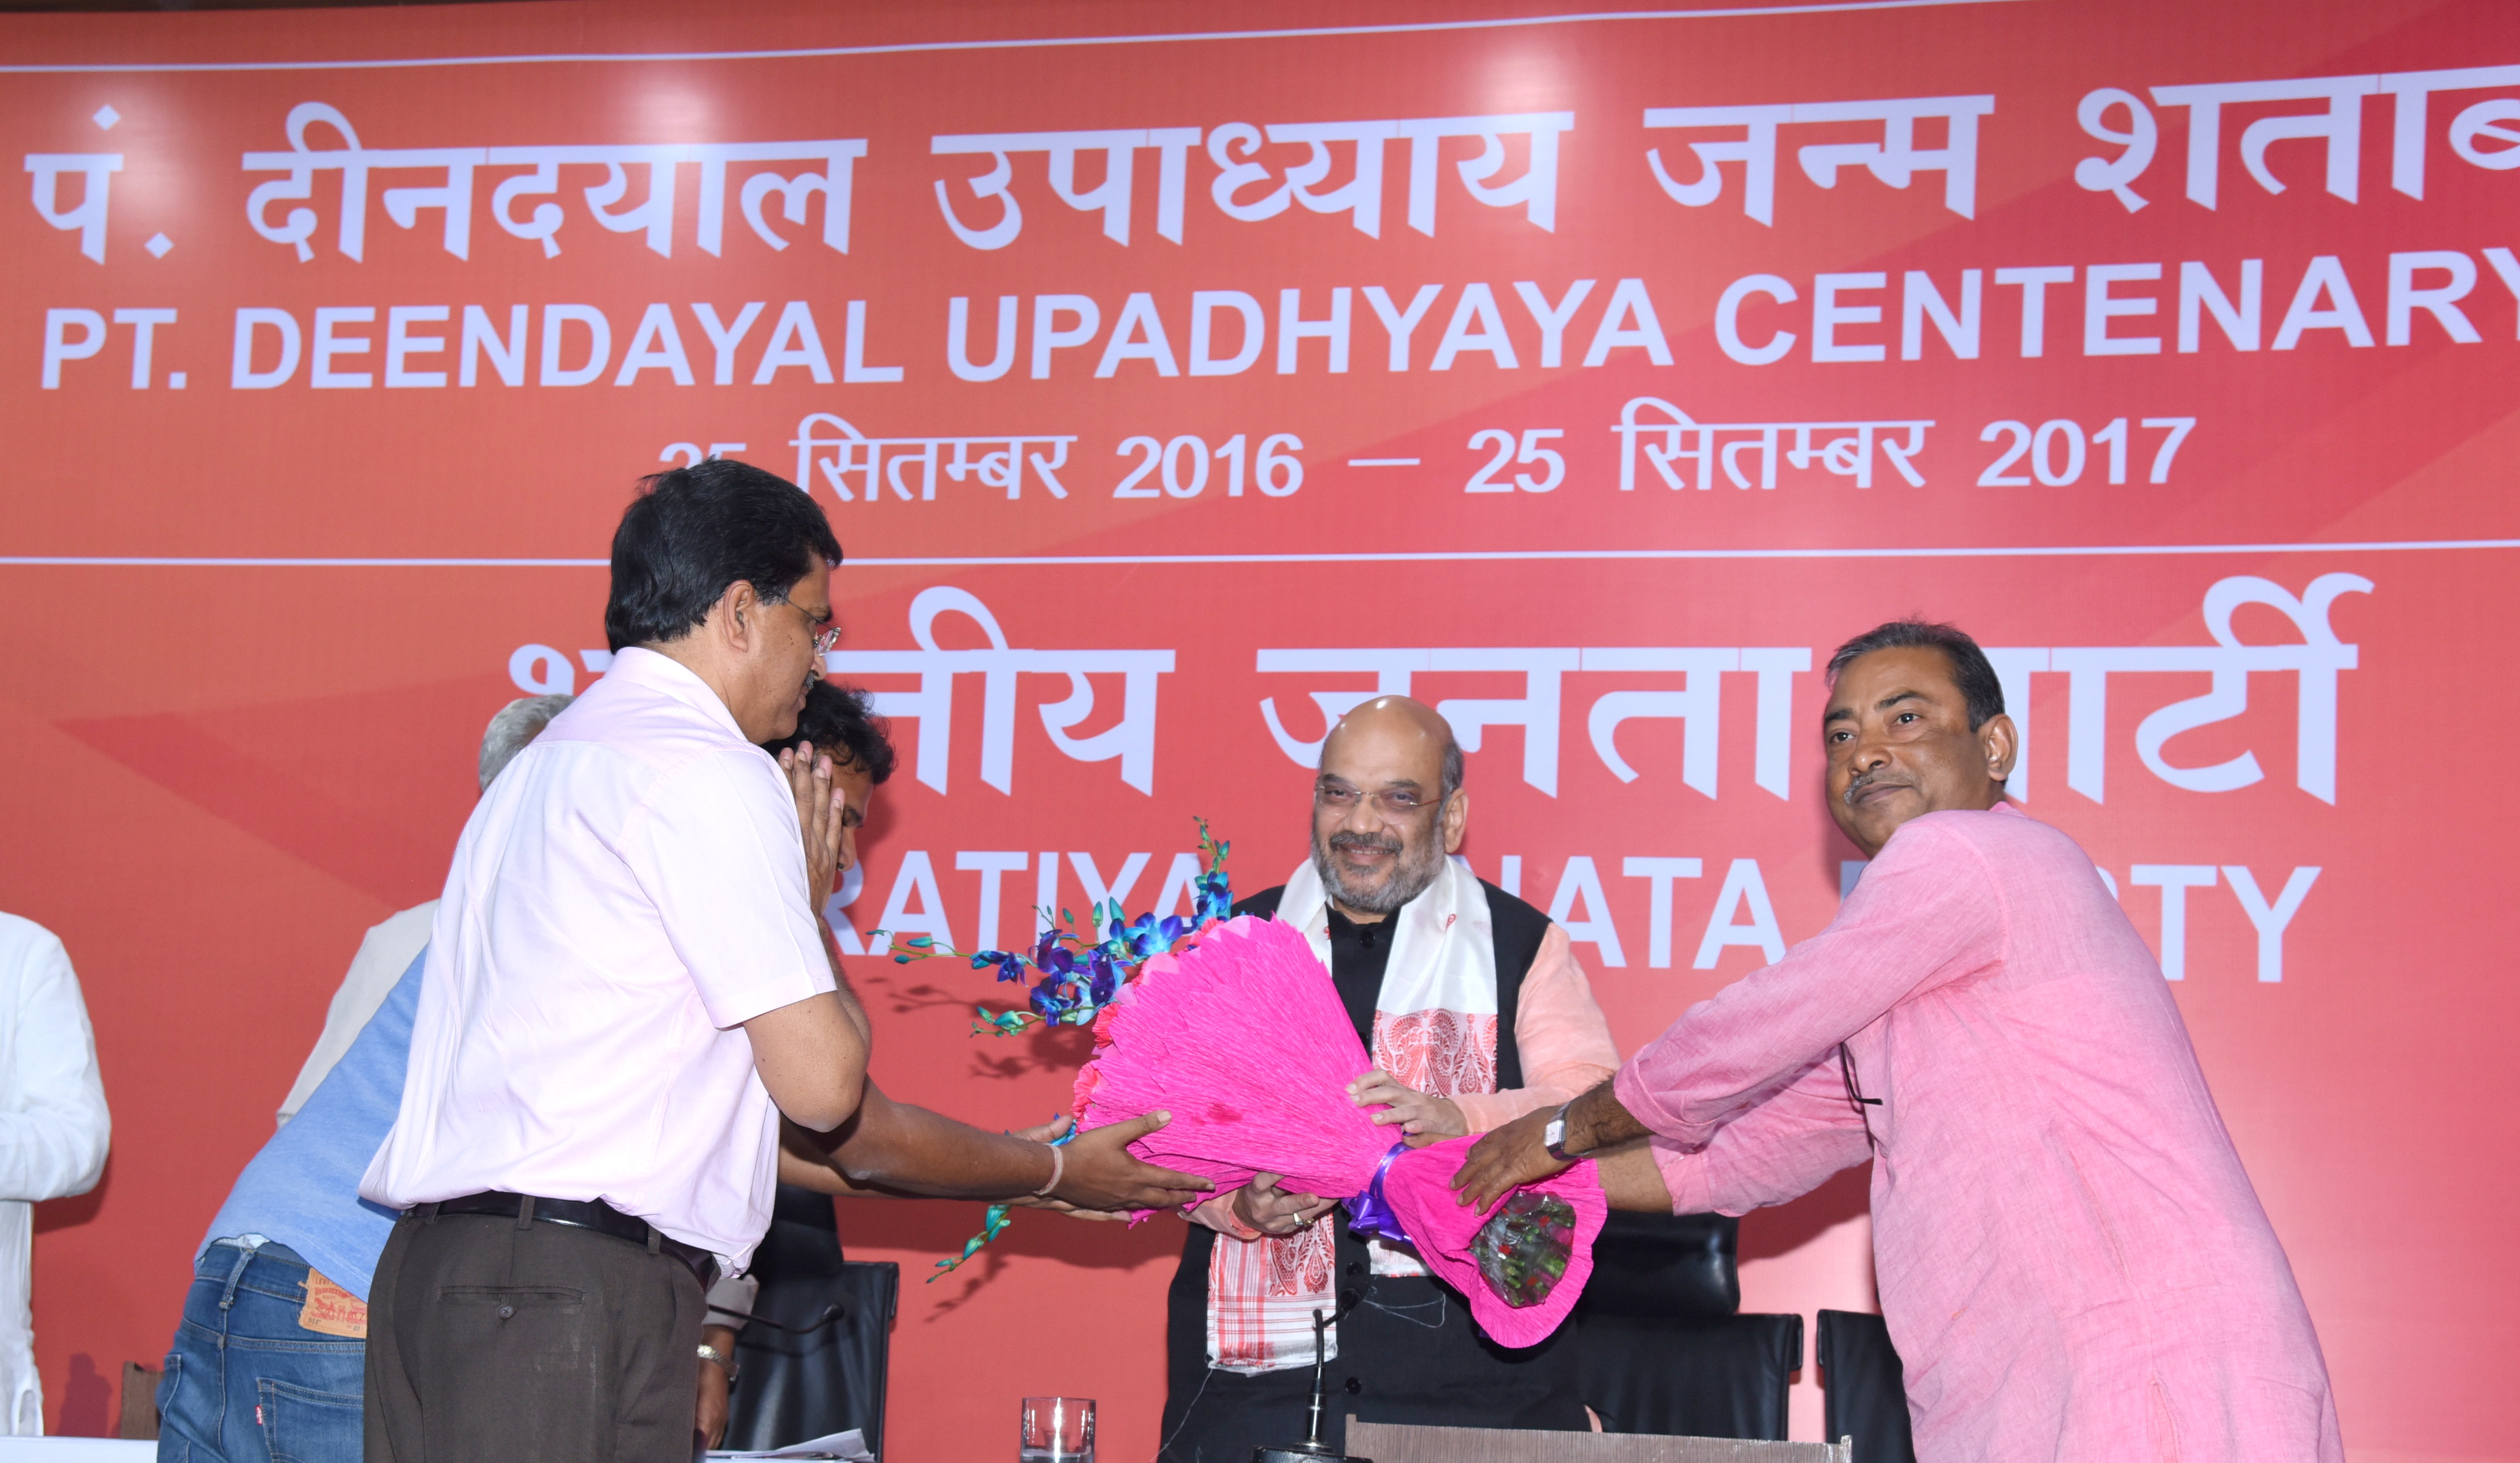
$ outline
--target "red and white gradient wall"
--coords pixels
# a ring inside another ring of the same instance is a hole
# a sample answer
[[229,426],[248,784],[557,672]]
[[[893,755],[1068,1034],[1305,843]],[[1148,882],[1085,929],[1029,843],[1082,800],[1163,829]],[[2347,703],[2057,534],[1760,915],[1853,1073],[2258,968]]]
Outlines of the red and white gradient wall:
[[[36,1327],[56,1430],[106,1431],[121,1362],[162,1353],[202,1226],[260,1140],[363,926],[433,894],[472,797],[472,739],[503,700],[598,677],[608,535],[638,475],[716,450],[796,477],[843,538],[841,675],[886,691],[905,766],[882,793],[846,919],[973,946],[1021,938],[1030,906],[1169,895],[1201,814],[1234,844],[1238,887],[1276,883],[1301,857],[1310,752],[1328,713],[1380,687],[1445,703],[1472,750],[1470,862],[1568,923],[1624,1049],[1831,917],[1850,860],[1818,802],[1817,666],[1844,637],[1910,612],[1956,620],[1995,650],[2031,749],[2014,792],[2085,844],[2162,955],[2226,1115],[2301,1275],[2360,1459],[2520,1457],[2491,1399],[2513,1355],[2512,930],[2500,903],[2517,796],[2492,750],[2508,722],[2520,421],[2520,12],[2488,0],[1850,4],[1549,17],[1520,2],[1302,4],[690,8],[608,3],[0,20],[0,130],[27,191],[0,208],[0,379],[12,465],[0,480],[0,601],[12,629],[0,713],[0,905],[60,931],[85,979],[117,1131],[104,1186],[39,1215]],[[891,1415],[903,1456],[994,1458],[1019,1394],[1097,1395],[1115,1457],[1152,1450],[1173,1219],[1127,1229],[1030,1217],[964,1272],[916,1283],[976,1224],[974,1206],[863,1205],[845,1213],[850,1249],[906,1265]],[[1059,1109],[1077,1043],[969,1037],[983,972],[861,961],[892,1091],[990,1125]],[[1751,1308],[1869,1305],[1860,1177],[1743,1224]]]

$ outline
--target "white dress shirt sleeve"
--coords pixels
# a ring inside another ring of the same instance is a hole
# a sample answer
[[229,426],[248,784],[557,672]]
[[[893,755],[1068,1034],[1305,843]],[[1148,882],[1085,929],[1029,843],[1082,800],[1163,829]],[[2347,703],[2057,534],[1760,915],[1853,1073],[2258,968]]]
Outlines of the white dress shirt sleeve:
[[396,913],[368,931],[329,1007],[324,1029],[277,1113],[277,1126],[287,1126],[345,1053],[412,962],[428,946],[437,900]]
[[5,1085],[0,1085],[0,1200],[38,1201],[84,1193],[98,1182],[109,1147],[110,1122],[89,1020],[69,958],[57,937],[30,922],[8,918],[9,929],[0,929],[0,993],[14,1007],[8,1019]]
[[807,875],[800,830],[791,793],[772,762],[756,748],[740,746],[696,757],[661,782],[638,817],[624,830],[624,859],[657,911],[676,953],[690,973],[713,1026],[728,1030],[753,1017],[836,988],[806,893]]

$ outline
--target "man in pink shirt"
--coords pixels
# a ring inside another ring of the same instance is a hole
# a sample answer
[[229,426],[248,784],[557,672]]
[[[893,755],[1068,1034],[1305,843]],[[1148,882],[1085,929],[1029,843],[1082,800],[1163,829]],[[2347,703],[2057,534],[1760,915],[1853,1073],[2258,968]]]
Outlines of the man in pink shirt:
[[1903,1357],[1918,1456],[1930,1463],[2090,1460],[2093,1463],[2341,1463],[2343,1454],[2322,1357],[2289,1266],[2220,1118],[2159,967],[2078,845],[2002,801],[2017,744],[1995,673],[1973,641],[1951,627],[1897,621],[1847,643],[1828,662],[1832,690],[1822,722],[1832,818],[1872,863],[1829,927],[1689,1011],[1592,1092],[1501,1129],[1477,1145],[1456,1185],[1478,1206],[1589,1154],[1650,1135],[1651,1164],[1632,1150],[1602,1163],[1615,1202],[1734,1214],[1791,1199],[1870,1157],[1875,1264],[1883,1314]]
[[716,1270],[742,1268],[769,1224],[781,1114],[812,1131],[832,1130],[857,1110],[865,1085],[867,1020],[828,958],[817,911],[840,836],[825,757],[801,840],[797,789],[756,743],[789,735],[833,639],[829,578],[841,553],[820,509],[792,485],[755,467],[715,460],[652,479],[615,533],[606,627],[614,661],[488,788],[466,825],[433,921],[397,1119],[359,1186],[365,1199],[400,1212],[371,1288],[365,1423],[370,1463],[472,1463],[509,1457],[547,1463],[688,1463],[704,1292]]

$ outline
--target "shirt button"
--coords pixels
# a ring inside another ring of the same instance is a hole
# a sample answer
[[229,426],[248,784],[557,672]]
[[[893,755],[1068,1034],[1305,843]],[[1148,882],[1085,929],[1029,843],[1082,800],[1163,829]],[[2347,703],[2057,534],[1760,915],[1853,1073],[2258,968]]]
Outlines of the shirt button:
[[501,1319],[511,1318],[514,1313],[514,1307],[502,1305],[498,1309],[498,1314]]
[[1360,1395],[1364,1389],[1360,1378],[1350,1377],[1344,1383],[1344,1390],[1351,1395]]

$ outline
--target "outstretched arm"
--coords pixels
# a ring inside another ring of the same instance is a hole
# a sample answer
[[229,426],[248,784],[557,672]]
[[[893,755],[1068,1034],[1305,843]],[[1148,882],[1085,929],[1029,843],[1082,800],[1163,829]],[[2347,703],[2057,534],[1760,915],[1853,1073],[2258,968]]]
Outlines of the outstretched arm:
[[[1730,1213],[1781,1201],[1865,1156],[1865,1138],[1844,1133],[1856,1110],[1831,1106],[1816,1071],[1838,1044],[1918,992],[1967,978],[2001,959],[2007,930],[1982,854],[1952,829],[1924,820],[1907,824],[1881,853],[1827,929],[1695,1006],[1622,1066],[1613,1080],[1567,1104],[1561,1151],[1576,1157],[1654,1132],[1672,1141],[1674,1155],[1721,1148],[1746,1166]],[[1514,1186],[1539,1180],[1568,1168],[1546,1152],[1542,1133],[1553,1115],[1541,1110],[1500,1128],[1477,1145],[1454,1182],[1463,1202],[1486,1208]],[[1725,1159],[1681,1168],[1715,1194]],[[1720,1206],[1696,1202],[1673,1186],[1672,1199],[1688,1212]],[[1761,1121],[1725,1145],[1731,1127],[1762,1113]]]
[[1634,1140],[1608,1148],[1596,1156],[1597,1168],[1609,1208],[1615,1210],[1660,1214],[1676,1213],[1672,1197],[1648,1140]]
[[[1557,1109],[1532,1112],[1492,1131],[1475,1144],[1452,1183],[1462,1202],[1485,1211],[1510,1189],[1560,1174],[1582,1158],[1648,1135],[1650,1130],[1627,1111],[1605,1081]],[[1552,1156],[1546,1145],[1546,1129],[1562,1114],[1564,1122],[1559,1149],[1570,1156],[1562,1161]]]
[[790,1124],[783,1129],[781,1178],[786,1181],[832,1194],[937,1197],[1010,1201],[1033,1197],[1058,1176],[1047,1197],[1088,1210],[1156,1209],[1197,1202],[1213,1187],[1204,1179],[1139,1162],[1125,1145],[1167,1124],[1170,1115],[1160,1113],[1087,1132],[1068,1143],[1056,1161],[1046,1143],[1011,1134],[989,1132],[912,1104],[893,1101],[871,1080],[856,1115],[831,1133],[810,1133]]
[[[1651,1137],[1605,1084],[1568,1106],[1563,1149],[1572,1155],[1595,1157],[1612,1208],[1653,1212],[1740,1214],[1801,1196],[1840,1170],[1862,1164],[1870,1154],[1865,1128],[1832,1062],[1815,1063],[1784,1087],[1728,1124],[1702,1148],[1688,1152],[1668,1138]],[[1509,1188],[1564,1171],[1541,1146],[1540,1135],[1551,1115],[1543,1113],[1497,1130],[1475,1147],[1455,1182],[1466,1201],[1485,1207]]]
[[1695,1006],[1629,1059],[1613,1081],[1616,1098],[1637,1120],[1686,1149],[1703,1148],[1729,1124],[1788,1086],[1896,1005],[1922,993],[1971,979],[2001,963],[2009,938],[2001,899],[1983,852],[1950,825],[1928,818],[1904,825],[1868,868],[1834,920],[1819,934],[1792,947],[1779,961],[1743,977]]

